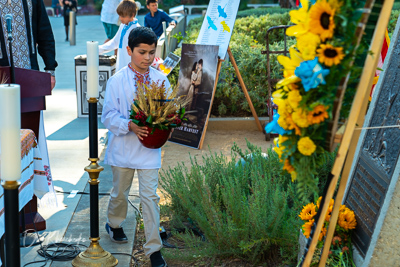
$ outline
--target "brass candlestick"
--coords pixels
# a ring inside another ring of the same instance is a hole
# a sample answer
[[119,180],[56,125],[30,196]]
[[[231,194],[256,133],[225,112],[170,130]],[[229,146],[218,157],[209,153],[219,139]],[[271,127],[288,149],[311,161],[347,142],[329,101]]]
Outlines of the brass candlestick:
[[97,163],[98,159],[97,128],[97,104],[98,100],[95,98],[91,98],[88,100],[89,104],[89,152],[90,156],[89,160],[91,163],[87,166],[85,168],[89,175],[90,193],[90,246],[85,251],[81,253],[72,261],[72,265],[76,267],[89,266],[93,267],[114,266],[118,265],[118,260],[110,253],[104,250],[99,243],[100,238],[99,235],[99,211],[98,188],[99,180],[98,182],[99,173],[105,169]]

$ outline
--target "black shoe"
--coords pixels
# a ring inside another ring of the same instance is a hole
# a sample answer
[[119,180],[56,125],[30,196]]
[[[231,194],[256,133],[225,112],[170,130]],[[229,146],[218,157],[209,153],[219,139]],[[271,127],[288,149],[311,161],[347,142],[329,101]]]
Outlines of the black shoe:
[[128,241],[127,237],[124,232],[123,229],[124,228],[113,228],[108,225],[108,223],[106,223],[105,227],[107,232],[109,235],[112,241],[118,243],[127,243]]
[[65,40],[66,42],[69,41],[68,36]]
[[153,267],[167,267],[167,264],[163,258],[160,251],[157,251],[150,255],[151,265]]

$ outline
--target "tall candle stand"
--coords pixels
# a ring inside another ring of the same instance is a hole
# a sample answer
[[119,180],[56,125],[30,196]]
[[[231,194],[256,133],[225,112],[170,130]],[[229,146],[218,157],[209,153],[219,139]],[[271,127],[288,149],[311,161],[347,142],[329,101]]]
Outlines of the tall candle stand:
[[90,245],[85,251],[81,253],[72,261],[72,265],[77,267],[88,266],[96,267],[105,266],[115,266],[118,264],[118,260],[110,253],[104,250],[99,243],[100,238],[99,235],[99,211],[98,188],[99,181],[98,180],[99,174],[104,168],[97,163],[98,159],[98,142],[97,144],[98,136],[97,111],[97,106],[98,98],[88,98],[89,108],[89,160],[91,163],[84,169],[89,173],[90,195]]

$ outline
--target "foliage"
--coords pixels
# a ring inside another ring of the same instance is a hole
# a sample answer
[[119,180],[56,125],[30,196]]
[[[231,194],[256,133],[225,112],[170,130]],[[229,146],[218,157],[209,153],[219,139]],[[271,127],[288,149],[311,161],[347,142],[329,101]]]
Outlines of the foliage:
[[329,143],[326,138],[330,121],[333,119],[333,108],[338,86],[354,69],[353,62],[363,50],[357,49],[357,45],[355,32],[362,13],[359,8],[364,5],[359,1],[330,1],[324,0],[316,1],[314,5],[307,0],[302,0],[302,8],[290,12],[291,19],[296,25],[291,27],[286,31],[286,35],[296,37],[296,46],[290,49],[290,57],[278,56],[278,61],[284,66],[283,79],[277,85],[278,90],[273,94],[274,102],[279,108],[273,120],[266,128],[267,132],[273,132],[281,134],[274,150],[279,154],[284,165],[284,169],[292,175],[292,179],[298,181],[298,192],[305,199],[313,192],[318,192],[318,182],[315,178],[317,168],[325,162]]
[[399,7],[398,9],[394,9],[392,10],[388,25],[388,29],[389,37],[391,37],[395,29],[397,21],[400,15],[400,4],[399,2]]
[[[337,225],[335,227],[334,237],[330,246],[330,252],[325,266],[331,266],[356,267],[352,259],[352,252],[351,233],[357,224],[354,212],[344,205],[340,206]],[[300,212],[299,216],[304,222],[302,230],[306,238],[309,238],[314,221],[314,217],[318,211],[322,197],[320,197],[316,202],[316,204],[310,203],[303,207],[302,211]],[[327,213],[324,218],[324,224],[319,236],[319,240],[317,245],[317,249],[322,249],[324,242],[324,237],[325,237],[329,226],[329,222],[335,201],[331,198]],[[319,262],[319,257],[314,257],[310,266],[317,266]]]
[[160,86],[154,81],[148,86],[145,84],[139,83],[137,90],[137,94],[135,97],[130,114],[130,118],[132,122],[140,126],[147,126],[154,129],[158,128],[162,130],[173,128],[180,126],[185,110],[184,106],[192,100],[185,97],[176,97],[178,91],[178,87],[174,87],[174,89],[169,88],[165,88],[164,81]]
[[[215,251],[216,255],[228,257],[233,256],[249,260],[255,263],[263,262],[270,249],[280,247],[281,256],[293,260],[296,253],[298,232],[300,221],[295,211],[302,207],[296,196],[289,175],[282,173],[278,157],[270,148],[267,152],[267,157],[261,153],[260,149],[248,143],[249,151],[243,152],[235,145],[231,150],[242,156],[243,161],[235,163],[238,158],[236,154],[232,154],[233,159],[229,161],[222,155],[215,154],[203,158],[203,165],[194,158],[189,168],[182,164],[159,175],[162,190],[170,201],[170,210],[174,223],[178,228],[182,226],[181,221],[189,221],[204,234],[207,246],[211,246]],[[246,156],[249,152],[252,156]]]
[[237,18],[240,18],[252,16],[257,17],[268,14],[280,14],[287,13],[291,10],[290,9],[275,7],[271,8],[262,8],[248,9],[240,11],[237,14]]

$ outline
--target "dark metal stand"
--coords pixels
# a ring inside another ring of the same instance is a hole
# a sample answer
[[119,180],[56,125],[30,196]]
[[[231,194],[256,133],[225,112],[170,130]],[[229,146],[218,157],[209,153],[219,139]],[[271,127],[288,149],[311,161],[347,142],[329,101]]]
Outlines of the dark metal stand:
[[89,173],[90,195],[90,237],[91,243],[87,250],[81,253],[72,261],[72,265],[76,267],[89,266],[115,266],[118,264],[118,260],[108,252],[101,247],[99,243],[100,238],[99,235],[99,213],[98,186],[99,182],[98,180],[99,174],[104,168],[98,165],[98,142],[97,144],[98,136],[97,111],[97,104],[98,100],[95,98],[91,98],[88,100],[89,104],[89,160],[91,163],[84,169]]
[[16,181],[6,181],[2,183],[4,191],[5,229],[5,267],[16,267],[20,266],[20,246],[19,224],[15,222],[19,222],[19,207],[18,188],[20,183]]
[[[261,52],[262,54],[266,54],[267,56],[267,68],[268,90],[268,101],[267,99],[268,107],[268,113],[269,121],[270,123],[273,119],[273,111],[271,99],[272,95],[272,90],[275,89],[276,83],[281,79],[272,79],[271,76],[270,55],[275,54],[283,54],[286,56],[287,52],[288,54],[287,47],[287,38],[285,33],[286,29],[291,26],[283,25],[281,26],[275,26],[268,29],[266,35],[266,50]],[[272,31],[279,30],[283,28],[284,34],[284,50],[282,51],[270,51],[269,42],[269,35]],[[264,132],[266,141],[270,141],[271,137],[269,133]],[[263,129],[265,128],[264,126]]]

